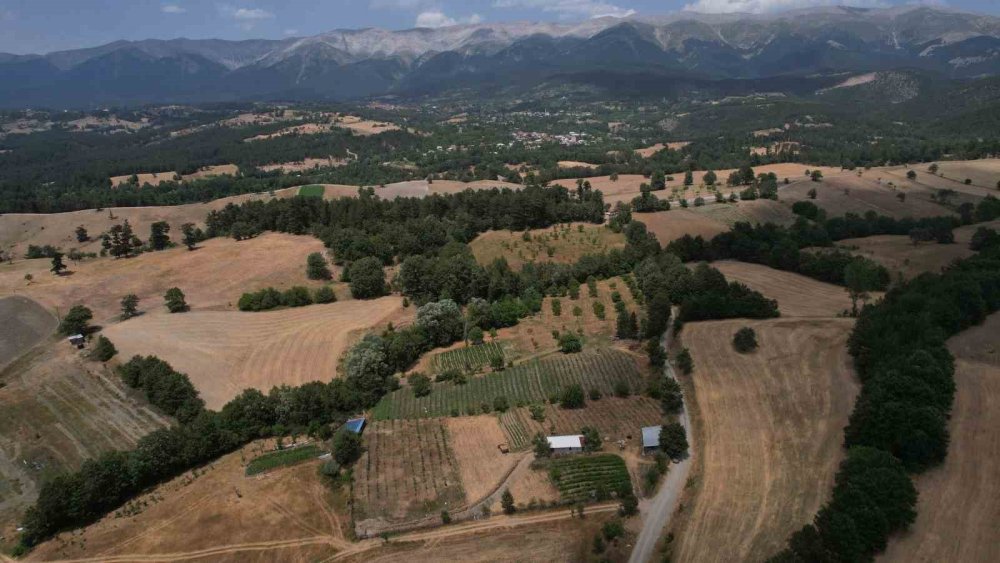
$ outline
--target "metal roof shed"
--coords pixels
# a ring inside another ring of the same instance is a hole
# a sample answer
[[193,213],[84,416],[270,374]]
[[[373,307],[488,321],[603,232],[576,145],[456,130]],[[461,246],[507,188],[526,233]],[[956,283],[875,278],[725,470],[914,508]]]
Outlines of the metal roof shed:
[[644,450],[648,448],[658,448],[660,444],[660,433],[663,426],[650,426],[641,428],[642,436],[642,446]]

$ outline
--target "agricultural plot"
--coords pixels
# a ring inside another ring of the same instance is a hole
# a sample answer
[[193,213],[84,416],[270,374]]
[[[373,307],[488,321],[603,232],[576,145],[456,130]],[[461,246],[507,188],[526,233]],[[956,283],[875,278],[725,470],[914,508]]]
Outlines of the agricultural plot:
[[290,466],[306,461],[318,458],[322,453],[320,449],[314,445],[306,445],[301,447],[291,448],[279,451],[268,453],[255,458],[247,465],[246,472],[248,476],[259,474],[276,468]]
[[528,262],[541,262],[574,263],[583,255],[605,252],[613,248],[620,248],[624,246],[624,234],[615,233],[604,226],[581,223],[571,223],[544,229],[537,229],[523,232],[501,231],[490,231],[477,236],[469,245],[479,264],[488,264],[502,257],[515,269]]
[[490,364],[491,358],[499,356],[502,361],[506,361],[502,345],[494,341],[472,346],[464,347],[440,353],[434,356],[432,363],[432,370],[436,373],[441,373],[448,370],[458,370],[464,372],[476,372]]
[[593,500],[598,490],[602,488],[609,493],[616,491],[623,486],[631,486],[630,476],[624,460],[616,454],[601,454],[589,456],[572,456],[552,459],[550,463],[549,474],[559,490],[561,501],[572,502]]
[[459,476],[459,465],[450,446],[445,424],[440,420],[422,420],[408,421],[394,420],[374,422],[365,432],[365,451],[355,468],[354,494],[356,531],[360,537],[369,537],[391,529],[395,526],[418,523],[425,517],[439,523],[440,510],[457,508],[465,502],[465,496]]
[[325,194],[325,186],[317,184],[312,185],[306,185],[299,188],[298,195],[305,197],[317,197],[322,198]]
[[528,447],[533,436],[537,433],[571,434],[578,433],[583,426],[589,426],[597,429],[605,441],[614,442],[621,440],[628,442],[640,440],[640,427],[661,424],[663,416],[661,408],[657,401],[646,397],[635,396],[628,398],[604,397],[599,400],[588,400],[584,409],[565,409],[552,405],[544,405],[544,420],[534,420],[528,408],[515,408],[500,416],[500,423],[512,449],[519,449]]
[[578,383],[586,389],[597,388],[603,395],[611,394],[616,383],[624,381],[633,389],[639,388],[643,380],[634,359],[627,353],[611,349],[603,349],[533,361],[474,379],[463,385],[448,383],[436,384],[429,396],[416,397],[411,389],[400,389],[384,397],[373,410],[375,420],[436,417],[470,413],[478,410],[484,405],[492,405],[495,398],[505,396],[511,405],[541,402],[557,394],[567,385]]

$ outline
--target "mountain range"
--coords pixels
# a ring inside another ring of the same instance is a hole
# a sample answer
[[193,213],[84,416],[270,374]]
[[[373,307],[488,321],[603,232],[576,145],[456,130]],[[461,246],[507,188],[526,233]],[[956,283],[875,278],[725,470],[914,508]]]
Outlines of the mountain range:
[[168,40],[120,41],[97,47],[38,55],[0,54],[0,107],[67,107],[245,100],[339,100],[389,94],[407,95],[430,94],[458,88],[537,83],[553,79],[584,80],[600,75],[626,73],[702,83],[716,81],[789,82],[789,78],[823,76],[894,69],[912,69],[958,79],[1000,75],[1000,18],[929,7],[874,9],[828,7],[766,15],[677,13],[659,17],[601,18],[570,24],[530,23],[487,23],[394,31],[381,29],[337,30],[310,37],[242,41],[174,39]]

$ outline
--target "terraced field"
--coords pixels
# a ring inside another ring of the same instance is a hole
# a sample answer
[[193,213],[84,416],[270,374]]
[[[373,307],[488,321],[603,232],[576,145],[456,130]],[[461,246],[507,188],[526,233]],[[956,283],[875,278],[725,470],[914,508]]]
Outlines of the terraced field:
[[484,404],[491,405],[496,397],[505,396],[511,405],[541,402],[557,394],[567,385],[579,383],[587,390],[596,388],[606,395],[611,394],[616,383],[623,380],[634,390],[644,383],[634,359],[627,353],[611,349],[603,349],[533,361],[474,379],[463,385],[448,383],[435,384],[431,393],[423,397],[416,397],[411,389],[401,389],[386,396],[374,408],[373,415],[376,420],[437,417],[473,413]]

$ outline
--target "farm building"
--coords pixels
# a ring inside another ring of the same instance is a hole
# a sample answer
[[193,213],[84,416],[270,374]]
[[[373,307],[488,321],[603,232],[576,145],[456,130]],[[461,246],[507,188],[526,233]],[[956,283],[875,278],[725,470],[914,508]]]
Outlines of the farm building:
[[660,433],[663,426],[650,426],[641,428],[642,436],[642,446],[643,454],[646,454],[658,449],[660,445]]
[[358,418],[350,419],[344,423],[344,428],[347,430],[354,433],[359,434],[362,432],[366,424],[366,420],[363,416]]
[[552,436],[546,437],[552,454],[559,455],[582,452],[583,450],[583,435],[567,435],[563,436]]
[[75,335],[71,336],[67,339],[71,344],[79,349],[83,349],[85,342],[85,337],[79,333]]

